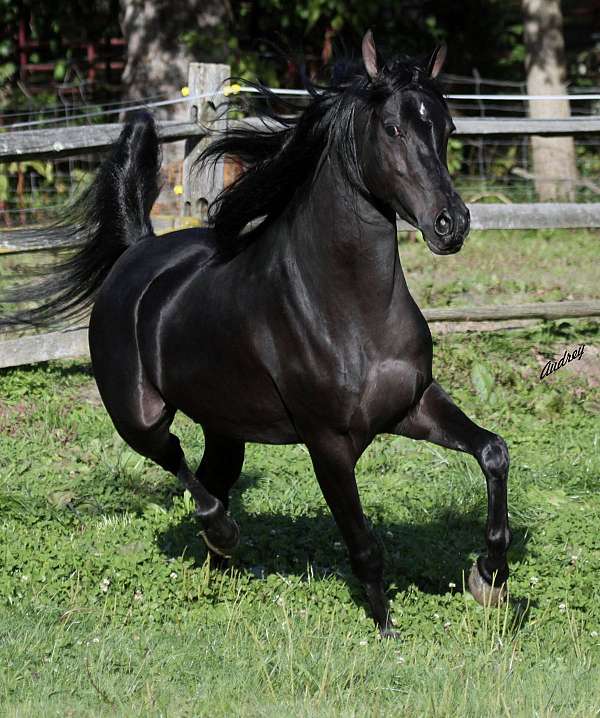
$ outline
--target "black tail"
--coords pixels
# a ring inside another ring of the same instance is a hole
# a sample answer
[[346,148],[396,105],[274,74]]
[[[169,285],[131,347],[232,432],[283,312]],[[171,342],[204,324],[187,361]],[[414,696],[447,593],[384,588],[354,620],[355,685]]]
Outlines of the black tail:
[[154,233],[149,214],[159,192],[158,176],[160,163],[160,152],[154,120],[148,112],[139,112],[128,119],[109,157],[103,162],[93,183],[62,220],[50,228],[50,234],[60,243],[78,242],[82,245],[75,252],[66,248],[59,250],[62,256],[55,264],[36,269],[33,274],[39,279],[35,283],[11,289],[0,298],[0,303],[16,304],[34,302],[37,306],[31,309],[19,310],[8,316],[0,316],[0,327],[24,325],[48,326],[77,319],[91,306],[98,291],[114,263],[125,250],[140,239]]

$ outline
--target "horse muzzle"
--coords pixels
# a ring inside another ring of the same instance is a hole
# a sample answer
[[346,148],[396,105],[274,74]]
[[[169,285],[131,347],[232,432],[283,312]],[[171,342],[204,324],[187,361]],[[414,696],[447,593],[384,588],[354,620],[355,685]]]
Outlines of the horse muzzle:
[[439,211],[435,218],[430,232],[422,231],[428,246],[436,254],[443,255],[456,253],[460,250],[469,231],[470,227],[470,212],[461,201],[461,206],[453,210],[445,208]]

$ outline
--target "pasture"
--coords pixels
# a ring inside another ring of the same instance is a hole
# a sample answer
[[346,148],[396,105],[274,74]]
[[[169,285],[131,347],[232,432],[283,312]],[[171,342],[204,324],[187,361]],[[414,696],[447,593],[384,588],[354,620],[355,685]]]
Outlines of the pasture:
[[[512,451],[509,494],[512,529],[510,603],[498,609],[484,610],[463,589],[464,573],[484,546],[485,485],[475,459],[398,437],[380,436],[358,463],[358,481],[365,509],[386,549],[386,585],[401,641],[382,641],[365,609],[361,592],[352,578],[341,540],[322,499],[304,447],[248,446],[243,476],[233,492],[232,512],[241,526],[242,542],[228,573],[210,572],[190,499],[165,472],[136,455],[118,438],[100,403],[86,362],[63,362],[0,372],[0,666],[0,713],[7,716],[207,716],[365,716],[499,716],[592,716],[600,712],[600,451],[599,330],[596,322],[582,320],[529,325],[509,332],[444,334],[433,325],[435,374],[472,419],[503,435]],[[422,306],[598,296],[596,235],[584,232],[474,233],[457,257],[434,258],[422,243],[400,246],[407,281]],[[538,375],[545,360],[585,343],[584,357],[541,382]],[[197,463],[203,447],[199,430],[181,416],[175,426],[188,455]]]

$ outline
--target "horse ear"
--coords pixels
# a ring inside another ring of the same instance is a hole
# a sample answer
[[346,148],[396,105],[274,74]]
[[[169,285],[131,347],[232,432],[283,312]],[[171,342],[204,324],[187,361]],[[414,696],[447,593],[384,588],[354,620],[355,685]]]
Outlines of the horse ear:
[[368,30],[365,34],[362,41],[362,56],[368,74],[371,79],[373,79],[378,75],[377,58],[377,54],[372,31]]
[[447,45],[443,43],[436,47],[429,60],[427,70],[429,77],[435,79],[440,73],[446,59],[447,53]]

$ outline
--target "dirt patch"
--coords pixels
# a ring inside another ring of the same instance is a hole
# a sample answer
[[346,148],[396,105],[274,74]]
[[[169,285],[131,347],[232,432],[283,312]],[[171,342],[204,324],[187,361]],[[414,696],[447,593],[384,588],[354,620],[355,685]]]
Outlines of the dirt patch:
[[18,432],[18,425],[34,413],[36,409],[35,404],[31,401],[20,401],[15,404],[8,404],[0,400],[0,432],[10,436],[16,436]]
[[76,395],[77,399],[84,403],[94,406],[103,406],[95,381],[92,381],[83,386],[78,390]]

